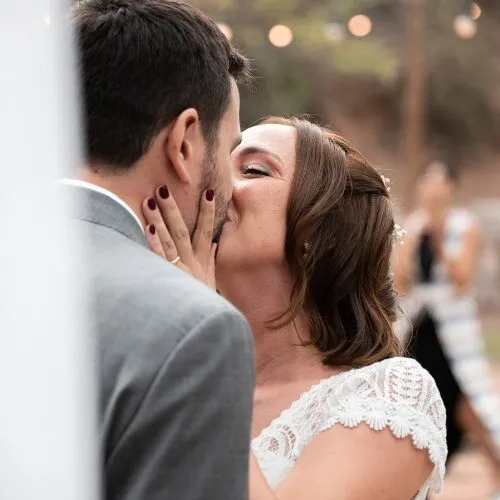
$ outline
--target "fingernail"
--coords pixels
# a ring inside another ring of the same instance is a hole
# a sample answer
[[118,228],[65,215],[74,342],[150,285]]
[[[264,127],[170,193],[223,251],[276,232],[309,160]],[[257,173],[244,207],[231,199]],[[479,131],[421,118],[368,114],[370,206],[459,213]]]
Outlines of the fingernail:
[[148,206],[150,210],[155,210],[156,208],[156,200],[155,202],[154,198],[149,198],[147,202]]
[[155,235],[156,231],[156,229],[154,225],[155,224],[151,224],[149,227],[149,231],[151,235]]
[[213,201],[214,197],[214,190],[212,189],[210,189],[206,191],[206,197],[207,201]]
[[169,196],[169,191],[166,185],[159,187],[159,194],[162,199],[167,199]]

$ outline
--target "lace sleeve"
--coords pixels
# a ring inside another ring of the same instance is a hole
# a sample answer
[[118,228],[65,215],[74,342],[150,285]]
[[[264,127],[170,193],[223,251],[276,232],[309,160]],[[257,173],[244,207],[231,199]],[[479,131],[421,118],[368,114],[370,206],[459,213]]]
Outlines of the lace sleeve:
[[[446,434],[446,412],[434,379],[415,360],[404,358],[394,358],[366,367],[352,370],[322,381],[305,393],[253,442],[253,448],[261,459],[263,469],[277,467],[277,458],[290,465],[296,462],[305,446],[319,433],[337,424],[352,428],[364,423],[377,432],[388,427],[397,438],[411,437],[415,448],[426,450],[434,466],[433,472],[419,492],[417,499],[425,499],[429,490],[439,491],[443,480],[447,455]],[[269,474],[275,484],[284,478],[283,470]]]
[[375,431],[389,428],[397,438],[411,437],[415,448],[426,449],[434,466],[433,472],[422,489],[440,491],[443,481],[447,456],[446,433],[446,412],[440,395],[434,380],[415,360],[404,358],[394,358],[371,366],[350,372],[341,384],[326,384],[324,396],[321,397],[326,411],[325,418],[320,428],[324,430],[338,423],[347,427],[354,427],[364,422]]

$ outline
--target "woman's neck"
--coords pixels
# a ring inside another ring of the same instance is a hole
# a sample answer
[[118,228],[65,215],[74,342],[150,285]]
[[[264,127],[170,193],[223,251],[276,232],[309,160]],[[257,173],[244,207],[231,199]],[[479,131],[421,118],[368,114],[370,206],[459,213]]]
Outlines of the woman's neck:
[[291,281],[286,270],[270,266],[259,268],[250,267],[246,269],[237,269],[233,266],[227,266],[219,262],[216,269],[217,283],[217,290],[240,311],[244,314],[254,330],[254,335],[264,329],[268,321],[281,314],[289,306],[292,287]]
[[246,276],[235,272],[228,273],[230,280],[218,281],[222,295],[243,313],[250,325],[254,337],[256,369],[256,386],[285,383],[309,377],[307,372],[321,373],[332,370],[321,363],[322,356],[315,346],[309,345],[310,333],[306,312],[299,313],[294,322],[278,329],[270,327],[269,322],[286,310],[290,302],[291,284],[284,272],[273,272],[267,269],[259,273],[254,270]]
[[292,325],[276,330],[263,329],[255,331],[254,326],[250,323],[254,334],[256,369],[256,388],[267,386],[287,384],[321,378],[327,373],[331,373],[331,368],[325,367],[322,362],[322,355],[314,345],[305,345],[300,337],[304,337],[304,330],[300,331],[300,327],[296,328]]

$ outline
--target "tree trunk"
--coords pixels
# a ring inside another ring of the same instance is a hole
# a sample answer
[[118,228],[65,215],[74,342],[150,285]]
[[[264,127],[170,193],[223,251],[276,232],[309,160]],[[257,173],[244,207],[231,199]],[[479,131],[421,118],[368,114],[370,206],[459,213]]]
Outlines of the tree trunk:
[[405,85],[403,109],[402,163],[404,170],[402,191],[403,199],[403,208],[407,211],[413,207],[414,201],[416,180],[424,158],[425,138],[425,97],[427,73],[426,69],[426,32],[427,0],[403,0],[405,12],[405,43],[403,56],[404,80]]

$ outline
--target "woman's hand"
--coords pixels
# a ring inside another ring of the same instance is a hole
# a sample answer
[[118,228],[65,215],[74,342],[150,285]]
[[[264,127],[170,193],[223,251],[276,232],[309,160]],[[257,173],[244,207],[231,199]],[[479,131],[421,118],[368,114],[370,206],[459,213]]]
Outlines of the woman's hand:
[[145,231],[148,242],[152,250],[160,256],[197,278],[215,290],[215,256],[217,245],[212,242],[215,220],[215,213],[214,190],[208,190],[203,193],[196,229],[192,240],[176,203],[166,186],[162,186],[156,189],[155,198],[149,198],[144,201],[142,207],[144,215],[148,224]]

